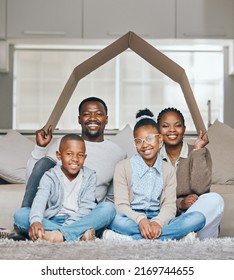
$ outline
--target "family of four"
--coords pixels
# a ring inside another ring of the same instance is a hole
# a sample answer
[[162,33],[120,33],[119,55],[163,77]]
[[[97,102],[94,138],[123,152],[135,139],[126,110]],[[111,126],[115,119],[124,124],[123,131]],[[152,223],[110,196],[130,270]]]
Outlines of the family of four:
[[80,102],[78,121],[81,126],[81,136],[74,134],[68,134],[51,144],[53,128],[49,127],[47,133],[43,129],[36,131],[36,144],[27,165],[27,185],[21,208],[17,210],[14,216],[15,231],[8,237],[15,239],[28,238],[34,241],[41,239],[52,242],[68,242],[93,240],[97,237],[105,239],[133,240],[146,239],[155,240],[180,239],[197,235],[199,239],[219,237],[219,225],[223,214],[224,204],[222,197],[216,193],[210,192],[212,163],[209,150],[205,147],[209,141],[206,134],[201,131],[193,146],[186,144],[183,139],[186,128],[184,118],[180,111],[174,108],[167,108],[160,112],[157,119],[149,109],[139,110],[136,115],[136,123],[133,129],[133,135],[137,153],[128,159],[126,153],[114,142],[104,139],[104,130],[108,120],[108,110],[104,101],[96,97],[90,97]]

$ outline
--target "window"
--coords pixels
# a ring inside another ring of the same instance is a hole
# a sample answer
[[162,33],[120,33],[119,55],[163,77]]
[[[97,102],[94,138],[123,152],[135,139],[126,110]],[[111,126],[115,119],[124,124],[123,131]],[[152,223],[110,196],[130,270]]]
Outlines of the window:
[[[133,127],[135,123],[135,115],[138,110],[146,107],[152,110],[156,116],[164,107],[175,107],[183,113],[186,121],[187,131],[196,131],[180,86],[148,63],[131,50],[127,50],[85,77],[79,82],[57,126],[61,130],[73,130],[79,128],[77,121],[78,111],[78,104],[85,98],[91,96],[98,96],[106,102],[109,110],[109,122],[106,129],[120,129],[128,123]],[[75,67],[103,48],[64,49],[62,48],[34,47],[16,46],[14,54],[14,120],[13,129],[20,129],[35,130],[42,127],[47,121],[67,80]],[[165,48],[161,51],[185,69],[206,127],[217,118],[222,121],[223,117],[223,53],[221,48],[200,50],[174,48],[170,47],[169,51]]]

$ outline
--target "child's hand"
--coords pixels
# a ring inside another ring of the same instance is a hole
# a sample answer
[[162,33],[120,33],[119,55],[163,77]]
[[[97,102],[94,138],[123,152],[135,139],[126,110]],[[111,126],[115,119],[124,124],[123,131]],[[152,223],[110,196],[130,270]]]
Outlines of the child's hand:
[[161,235],[161,228],[156,222],[152,222],[150,223],[147,219],[146,217],[139,222],[139,228],[141,232],[141,234],[143,238],[152,240],[156,238]]
[[36,241],[38,239],[42,239],[42,237],[44,234],[45,233],[43,225],[39,222],[35,222],[31,224],[29,231],[29,236],[32,241]]
[[152,231],[152,234],[151,235],[153,236],[153,240],[154,239],[158,238],[161,234],[162,232],[162,227],[156,222],[154,221],[150,223]]

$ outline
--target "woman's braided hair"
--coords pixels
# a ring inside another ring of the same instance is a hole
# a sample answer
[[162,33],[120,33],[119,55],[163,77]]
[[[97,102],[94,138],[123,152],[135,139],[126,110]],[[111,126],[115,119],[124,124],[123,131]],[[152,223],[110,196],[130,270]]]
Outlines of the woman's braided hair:
[[164,109],[158,114],[157,121],[157,122],[159,125],[161,120],[163,116],[163,115],[169,112],[173,112],[177,114],[181,119],[183,126],[185,126],[185,122],[184,117],[181,112],[177,109],[172,107],[169,107]]

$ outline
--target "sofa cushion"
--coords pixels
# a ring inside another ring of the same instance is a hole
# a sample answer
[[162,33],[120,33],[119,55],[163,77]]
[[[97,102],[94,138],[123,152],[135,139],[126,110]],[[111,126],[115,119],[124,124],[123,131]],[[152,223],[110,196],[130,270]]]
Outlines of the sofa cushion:
[[128,124],[114,136],[109,139],[118,145],[125,151],[126,151],[127,157],[130,157],[136,153],[136,149],[134,144],[133,131],[130,125]]
[[14,130],[10,130],[7,134],[0,138],[0,177],[6,181],[10,183],[25,183],[26,167],[27,161],[29,158],[34,146],[33,142],[18,132]]
[[212,126],[208,129],[209,143],[207,147],[210,151],[212,159],[212,184],[234,184],[234,129],[223,123],[216,120]]

